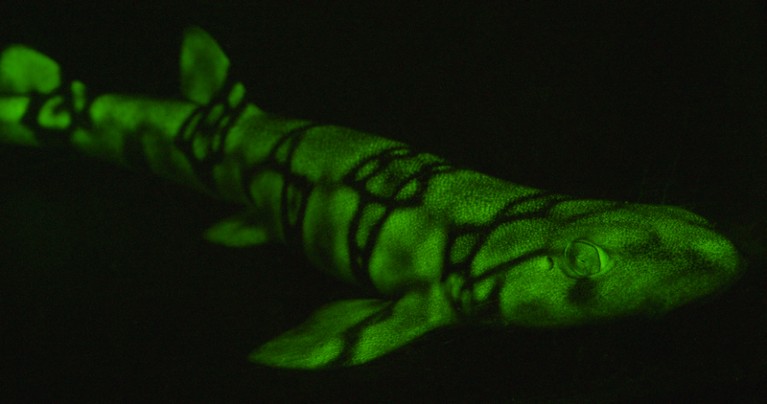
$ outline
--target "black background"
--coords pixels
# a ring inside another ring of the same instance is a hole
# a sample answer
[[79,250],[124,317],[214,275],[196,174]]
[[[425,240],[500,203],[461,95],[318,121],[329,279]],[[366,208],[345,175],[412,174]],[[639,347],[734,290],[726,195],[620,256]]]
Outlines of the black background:
[[232,250],[205,243],[199,236],[208,224],[238,210],[178,186],[58,151],[0,147],[0,330],[2,338],[0,397],[62,401],[153,398],[184,401],[512,401],[611,401],[684,398],[754,401],[767,372],[767,279],[765,275],[767,155],[764,6],[755,2],[540,2],[507,4],[475,2],[410,3],[345,1],[328,4],[253,1],[5,2],[0,7],[0,45],[25,42],[58,61],[67,77],[83,80],[91,92],[143,93],[158,97],[178,97],[177,53],[183,28],[196,23],[222,44],[253,102],[270,112],[344,125],[400,140],[463,165],[515,182],[583,197],[683,205],[711,219],[742,251],[750,266],[742,279],[719,298],[681,310],[657,322],[632,321],[565,330],[484,329],[460,328],[437,331],[391,355],[360,367],[319,372],[296,372],[259,367],[244,360],[249,350],[296,324],[325,302],[357,296],[356,290],[316,272],[300,255],[279,246]]

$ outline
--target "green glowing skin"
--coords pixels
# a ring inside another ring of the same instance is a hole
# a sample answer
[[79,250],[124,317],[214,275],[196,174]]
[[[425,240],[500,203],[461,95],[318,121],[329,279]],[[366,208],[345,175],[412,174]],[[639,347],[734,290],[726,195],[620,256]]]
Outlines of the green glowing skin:
[[229,60],[215,41],[198,27],[186,31],[180,61],[183,100],[157,100],[113,94],[88,95],[82,82],[61,82],[58,64],[43,55],[19,44],[5,49],[0,58],[0,142],[32,146],[57,145],[181,182],[219,198],[247,206],[241,215],[223,220],[206,231],[208,240],[230,246],[251,246],[278,240],[303,251],[315,265],[332,275],[377,292],[381,298],[339,301],[321,308],[302,325],[262,345],[250,354],[251,361],[272,366],[308,369],[364,363],[393,350],[438,327],[468,322],[526,326],[564,326],[629,315],[657,315],[723,288],[739,273],[739,259],[731,243],[713,231],[707,220],[681,208],[592,200],[580,200],[514,184],[454,166],[435,156],[413,150],[404,144],[345,128],[273,116],[246,102],[244,86],[227,78]]

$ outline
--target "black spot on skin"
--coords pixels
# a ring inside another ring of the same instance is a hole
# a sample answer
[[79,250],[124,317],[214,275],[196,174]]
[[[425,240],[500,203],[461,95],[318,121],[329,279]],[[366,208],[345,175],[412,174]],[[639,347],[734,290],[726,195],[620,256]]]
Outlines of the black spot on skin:
[[568,290],[568,301],[573,304],[578,305],[587,305],[596,295],[596,283],[588,279],[580,279]]

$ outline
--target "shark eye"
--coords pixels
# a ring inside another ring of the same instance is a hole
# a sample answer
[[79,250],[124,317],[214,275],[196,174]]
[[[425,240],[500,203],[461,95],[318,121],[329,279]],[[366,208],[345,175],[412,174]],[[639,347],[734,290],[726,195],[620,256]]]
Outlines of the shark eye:
[[587,278],[598,274],[604,272],[608,269],[608,262],[609,258],[605,252],[597,245],[587,240],[580,239],[570,242],[564,252],[564,256],[566,265],[566,275],[577,278]]

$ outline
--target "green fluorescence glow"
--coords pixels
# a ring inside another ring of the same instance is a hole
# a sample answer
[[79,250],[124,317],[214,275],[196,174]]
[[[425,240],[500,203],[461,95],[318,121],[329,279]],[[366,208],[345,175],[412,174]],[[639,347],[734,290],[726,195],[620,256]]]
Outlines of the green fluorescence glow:
[[34,92],[49,93],[60,86],[60,72],[58,64],[46,56],[32,49],[19,45],[14,45],[5,49],[0,56],[0,90],[5,93],[12,94],[26,94]]
[[539,327],[569,326],[633,315],[656,316],[717,291],[733,282],[742,270],[736,249],[703,218],[680,208],[572,198],[503,181],[474,171],[454,167],[442,159],[388,139],[340,127],[277,117],[246,101],[244,85],[227,79],[230,61],[218,44],[203,29],[192,27],[185,32],[179,63],[183,100],[161,100],[112,94],[90,95],[81,81],[62,83],[57,63],[26,46],[14,45],[0,53],[0,142],[22,146],[67,146],[85,154],[184,183],[217,198],[246,206],[242,213],[220,221],[205,232],[207,240],[231,247],[248,247],[279,241],[303,252],[320,269],[344,281],[353,283],[379,298],[337,301],[319,309],[303,324],[259,346],[249,357],[254,362],[271,366],[308,369],[359,364],[378,358],[437,328],[462,322]]
[[195,27],[190,27],[186,31],[180,57],[181,83],[182,91],[187,98],[200,104],[205,104],[209,102],[212,95],[217,93],[221,84],[226,80],[229,66],[229,60],[219,46],[210,46],[210,38],[206,33]]

